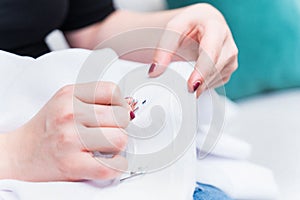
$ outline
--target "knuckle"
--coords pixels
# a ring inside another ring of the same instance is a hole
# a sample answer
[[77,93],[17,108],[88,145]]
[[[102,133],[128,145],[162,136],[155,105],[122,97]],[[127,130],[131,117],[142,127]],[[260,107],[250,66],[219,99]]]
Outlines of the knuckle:
[[193,5],[193,8],[200,9],[198,10],[206,9],[204,10],[209,9],[213,9],[214,7],[208,3],[197,3]]
[[239,53],[239,51],[236,45],[234,45],[233,52],[232,53],[234,57],[237,57]]
[[66,123],[69,122],[74,122],[75,120],[75,114],[71,112],[66,114],[61,118],[61,119],[63,123],[66,122]]
[[119,174],[120,173],[116,170],[109,167],[104,166],[100,169],[99,178],[105,180],[106,180],[114,178],[118,176]]
[[234,50],[232,50],[230,55],[227,60],[228,60],[228,62],[230,65],[230,67],[228,68],[231,73],[237,70],[238,66],[238,50],[235,46],[233,49]]
[[238,62],[236,58],[235,58],[233,63],[230,67],[230,71],[231,73],[237,70],[238,68]]
[[216,10],[215,7],[214,8],[211,4],[207,3],[198,3],[197,6],[201,7],[199,6],[203,7],[202,6],[206,8],[207,9]]
[[226,76],[223,78],[223,82],[226,83],[230,80],[230,76]]
[[232,66],[232,70],[233,72],[237,70],[238,68],[238,63],[237,62]]
[[57,92],[56,96],[59,97],[66,97],[66,96],[68,97],[73,96],[74,90],[74,85],[67,85],[63,87]]
[[121,96],[121,91],[119,87],[119,86],[112,82],[106,82],[106,85],[107,91],[109,95],[109,97],[113,99],[114,98],[120,98]]
[[226,35],[229,29],[227,25],[227,24],[222,21],[218,20],[220,19],[216,19],[212,18],[214,19],[209,19],[207,22],[208,26],[212,27],[216,27],[220,33],[218,34]]
[[230,56],[231,55],[229,59],[234,61],[237,60],[239,51],[236,45],[234,44],[233,48],[232,48],[231,52]]
[[60,125],[67,124],[71,122],[74,122],[75,120],[75,115],[71,108],[68,108],[71,106],[63,106],[62,108],[58,110],[58,114],[54,117],[54,124],[56,125]]
[[212,14],[214,14],[218,16],[219,17],[223,18],[223,16],[221,12],[215,7],[212,5],[208,3],[200,3],[196,4],[196,6],[200,7],[198,8],[204,10]]

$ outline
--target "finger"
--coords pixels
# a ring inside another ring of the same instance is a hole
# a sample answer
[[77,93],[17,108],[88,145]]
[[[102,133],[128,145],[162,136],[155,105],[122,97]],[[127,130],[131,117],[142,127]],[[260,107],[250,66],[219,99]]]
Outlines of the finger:
[[[188,88],[189,92],[193,93],[194,92],[201,88],[204,88],[209,83],[209,79],[213,74],[215,70],[214,67],[214,65],[208,55],[204,53],[200,53],[195,67],[189,78],[188,83]],[[201,67],[199,66],[200,64],[201,66]]]
[[78,129],[80,139],[82,143],[84,152],[85,151],[98,151],[102,153],[108,153],[115,154],[120,152],[124,150],[125,149],[127,144],[128,138],[127,132],[123,129],[117,128],[93,128],[79,127]]
[[228,75],[226,76],[228,76],[232,74],[236,69],[237,71],[238,65],[238,61],[237,59],[234,59],[230,60],[230,62],[222,69],[221,74],[224,76]]
[[129,106],[132,112],[133,111],[134,112],[137,108],[138,110],[137,104],[138,106],[138,100],[135,99],[131,97],[126,97],[125,99]]
[[[177,45],[178,39],[178,37],[174,37],[175,34],[174,33],[170,34],[169,31],[165,31],[165,32],[162,37],[158,47],[156,49],[154,55],[153,61],[149,69],[149,76],[152,77],[156,77],[160,75],[164,72],[171,61],[174,53],[178,47]],[[173,44],[169,44],[171,43],[171,40],[173,40]],[[166,36],[168,35],[174,35],[172,36]]]
[[198,89],[206,80],[216,72],[215,64],[217,63],[227,35],[227,31],[226,27],[222,25],[218,22],[209,22],[205,27],[204,31],[203,36],[200,41],[199,54],[194,70],[191,75],[188,81],[188,87],[190,92],[194,92],[198,90]]
[[198,88],[197,90],[196,88],[196,97],[198,98],[205,90],[209,89],[210,82],[211,82],[213,77],[210,77],[201,84],[200,85]]
[[172,60],[172,58],[174,55],[185,35],[187,35],[190,29],[189,25],[188,20],[183,21],[179,19],[175,18],[170,22],[167,25],[161,37],[153,56],[153,62],[150,67],[149,70],[149,76],[152,77],[156,77],[162,74],[166,69],[169,64]]
[[107,180],[114,179],[120,176],[122,172],[126,171],[128,166],[127,160],[123,157],[119,155],[115,155],[114,157],[110,158],[106,158],[94,157],[89,153],[81,153],[77,160],[76,165],[78,165],[76,172],[78,177],[80,177],[80,179],[91,180]]
[[230,79],[231,78],[232,70],[230,69],[236,69],[237,64],[237,60],[234,60],[227,65],[224,68],[221,72],[217,72],[214,76],[210,77],[209,80],[205,82],[206,84],[201,85],[197,90],[197,99],[205,90],[210,89],[216,88],[226,84]]
[[235,59],[233,60],[225,66],[218,76],[215,77],[213,81],[209,84],[209,88],[214,88],[219,87],[226,84],[230,79],[233,71],[237,68],[238,63],[237,59]]
[[130,114],[132,111],[126,107],[126,108],[119,106],[112,106],[89,104],[83,103],[81,102],[79,106],[77,106],[75,110],[75,114],[77,122],[87,127],[115,127],[126,128],[128,125],[131,119],[131,114]]
[[229,37],[225,42],[225,43],[216,66],[218,73],[215,73],[215,74],[212,81],[210,82],[209,83],[209,88],[214,88],[223,85],[228,82],[233,72],[237,69],[238,65],[238,61],[237,57],[238,53],[238,50],[236,46],[232,37]]
[[196,97],[198,98],[205,90],[209,89],[213,89],[220,86],[225,84],[230,78],[231,74],[224,74],[224,73],[222,70],[221,72],[217,69],[213,75],[208,77],[206,81],[204,82],[205,84],[200,85],[196,92]]
[[221,73],[223,76],[224,74],[231,75],[237,68],[238,64],[237,59],[238,61],[238,50],[236,45],[231,34],[230,35],[226,40],[223,47],[217,63],[216,62],[216,67]]
[[118,86],[115,84],[111,82],[106,82],[100,81],[102,82],[96,82],[81,84],[75,85],[75,97],[76,97],[83,102],[91,104],[113,105],[123,106],[125,107],[128,106],[128,105],[122,96],[121,92]]

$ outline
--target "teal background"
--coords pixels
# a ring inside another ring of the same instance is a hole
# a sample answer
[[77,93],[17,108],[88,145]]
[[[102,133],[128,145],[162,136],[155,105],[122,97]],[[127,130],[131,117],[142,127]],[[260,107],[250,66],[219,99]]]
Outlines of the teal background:
[[233,75],[230,81],[225,87],[227,96],[232,99],[237,99],[264,92],[295,87],[300,87],[300,9],[295,0],[167,0],[169,8],[176,8],[196,3],[208,3],[214,6],[222,12],[226,19],[232,31],[237,45],[239,49],[239,68]]

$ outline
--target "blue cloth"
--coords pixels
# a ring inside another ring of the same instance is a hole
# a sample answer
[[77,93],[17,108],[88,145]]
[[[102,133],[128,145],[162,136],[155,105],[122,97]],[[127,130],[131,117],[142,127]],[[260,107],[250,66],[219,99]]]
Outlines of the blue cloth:
[[228,196],[224,193],[224,192],[217,188],[213,186],[205,184],[199,183],[197,181],[197,186],[194,192],[193,197],[194,200],[233,200]]

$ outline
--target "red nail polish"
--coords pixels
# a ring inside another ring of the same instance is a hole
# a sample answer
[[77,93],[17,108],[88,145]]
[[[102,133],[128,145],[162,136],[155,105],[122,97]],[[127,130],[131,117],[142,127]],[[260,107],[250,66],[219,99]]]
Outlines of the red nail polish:
[[133,111],[130,111],[130,118],[132,121],[135,117],[135,115]]
[[198,89],[201,84],[201,83],[202,82],[198,81],[194,83],[193,86],[194,92]]
[[149,74],[153,72],[157,66],[157,63],[152,63],[149,69],[149,73],[148,71]]

